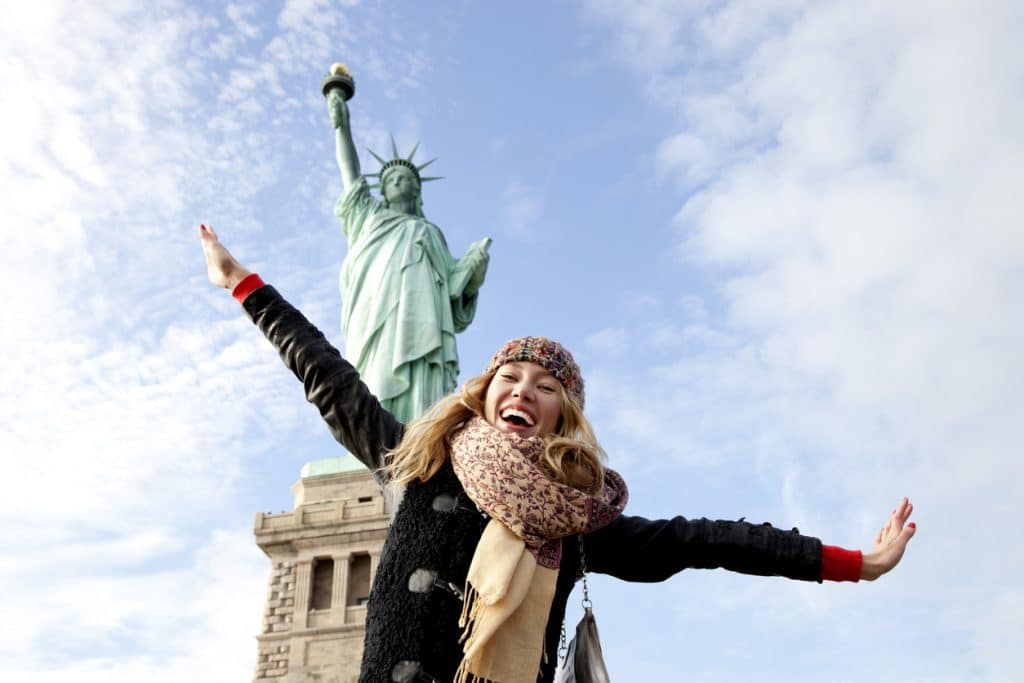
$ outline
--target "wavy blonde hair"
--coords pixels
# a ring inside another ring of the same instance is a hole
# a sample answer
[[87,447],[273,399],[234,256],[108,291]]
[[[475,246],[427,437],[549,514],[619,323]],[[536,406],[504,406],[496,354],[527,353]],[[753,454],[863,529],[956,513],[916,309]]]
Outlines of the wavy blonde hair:
[[[402,442],[388,453],[385,469],[394,485],[403,486],[415,480],[426,481],[435,475],[450,457],[452,435],[473,417],[484,417],[484,398],[496,370],[472,378],[465,383],[459,392],[443,398],[421,417],[408,425]],[[598,493],[604,481],[604,460],[606,456],[580,406],[560,383],[556,383],[560,392],[561,416],[555,432],[544,437],[546,442],[538,466],[550,479],[588,493]]]

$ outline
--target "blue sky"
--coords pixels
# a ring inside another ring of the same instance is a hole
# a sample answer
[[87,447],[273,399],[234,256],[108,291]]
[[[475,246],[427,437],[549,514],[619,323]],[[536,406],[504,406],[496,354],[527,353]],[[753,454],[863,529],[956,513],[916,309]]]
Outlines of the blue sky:
[[1018,195],[1024,171],[1024,12],[1014,2],[594,2],[567,4],[312,2],[213,4],[107,2],[103,9],[52,1],[8,7],[0,33],[0,192],[4,209],[0,267],[8,292],[0,345],[0,461],[5,497],[0,679],[23,681],[240,681],[252,677],[268,562],[251,538],[254,512],[291,509],[290,487],[304,462],[339,453],[295,382],[229,296],[207,284],[195,229],[210,222],[240,259],[272,282],[340,344],[337,276],[346,246],[331,209],[341,187],[320,79],[334,60],[350,64],[359,90],[351,106],[357,145],[385,152],[389,132],[406,151],[416,140],[442,182],[426,185],[424,208],[457,254],[484,235],[495,238],[475,323],[459,339],[464,378],[478,371],[504,339],[525,334],[551,335],[574,351],[588,381],[588,411],[612,461],[630,483],[632,514],[766,520],[849,547],[865,547],[899,497],[912,496],[920,529],[902,566],[876,584],[822,586],[696,570],[642,587],[598,578],[591,589],[615,680],[765,680],[1006,681],[1024,674],[1024,557],[1018,539],[1024,375],[1024,215]]

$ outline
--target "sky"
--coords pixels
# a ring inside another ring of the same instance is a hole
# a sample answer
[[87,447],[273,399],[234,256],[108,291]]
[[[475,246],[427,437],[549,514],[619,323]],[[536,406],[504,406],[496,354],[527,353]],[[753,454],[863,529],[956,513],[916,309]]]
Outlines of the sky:
[[347,247],[332,210],[341,187],[320,80],[334,61],[347,62],[357,79],[351,126],[366,169],[374,168],[365,147],[387,153],[389,133],[446,180],[425,186],[424,209],[457,255],[486,235],[495,240],[474,323],[458,338],[463,379],[477,373],[503,341],[530,333],[557,338],[573,351],[587,380],[588,412],[610,460],[630,485],[632,515],[769,521],[847,548],[865,548],[902,495],[913,500],[918,531],[901,566],[875,583],[818,585],[696,569],[651,586],[594,577],[591,589],[609,668],[616,680],[771,681],[1010,681],[1024,677],[1024,553],[1018,533],[1024,433],[1024,211],[1018,194],[1024,174],[1024,6],[1011,0],[875,1],[420,3],[289,1],[283,3],[103,2],[5,3],[0,31],[0,272],[6,288],[0,349],[0,467],[4,498],[0,679],[7,681],[245,681],[253,676],[269,562],[253,541],[254,513],[291,510],[291,487],[304,463],[340,453],[297,383],[229,295],[207,283],[196,225],[209,222],[241,261],[271,282],[341,346],[338,272]]

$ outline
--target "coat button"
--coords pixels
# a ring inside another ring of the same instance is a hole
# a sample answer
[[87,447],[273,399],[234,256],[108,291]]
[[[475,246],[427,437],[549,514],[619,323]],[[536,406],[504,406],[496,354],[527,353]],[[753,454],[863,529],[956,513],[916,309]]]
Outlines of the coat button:
[[453,512],[457,508],[458,502],[457,498],[451,494],[443,493],[435,497],[432,502],[432,507],[434,511],[441,512]]
[[409,577],[407,584],[408,590],[415,593],[427,593],[435,589],[440,589],[456,598],[460,601],[464,600],[464,592],[460,587],[451,582],[439,577],[437,571],[422,569],[416,569]]
[[418,661],[410,660],[401,660],[392,667],[390,679],[393,683],[412,683],[418,680],[422,669],[421,665]]
[[437,575],[435,571],[423,569],[417,569],[409,576],[408,583],[408,590],[415,593],[425,593],[429,592],[433,589]]

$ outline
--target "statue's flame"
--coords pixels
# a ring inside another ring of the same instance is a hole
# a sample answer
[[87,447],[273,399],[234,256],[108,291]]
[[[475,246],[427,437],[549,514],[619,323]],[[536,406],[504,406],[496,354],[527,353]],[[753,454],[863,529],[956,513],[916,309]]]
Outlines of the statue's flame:
[[342,75],[349,78],[352,78],[352,75],[347,66],[343,63],[334,63],[330,69],[330,75]]

